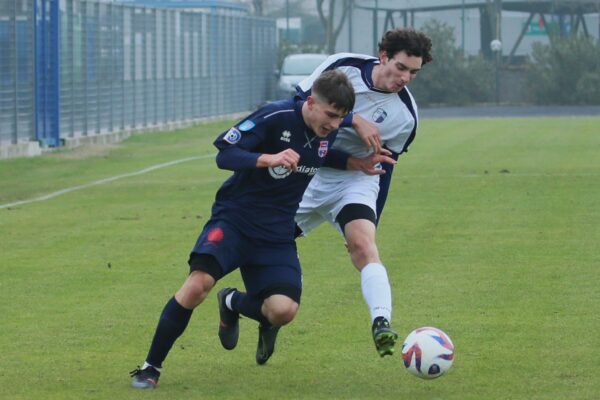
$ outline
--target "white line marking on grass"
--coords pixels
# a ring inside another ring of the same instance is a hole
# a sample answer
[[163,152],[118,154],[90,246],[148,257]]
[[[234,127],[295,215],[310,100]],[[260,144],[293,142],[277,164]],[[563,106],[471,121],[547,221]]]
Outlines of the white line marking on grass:
[[[36,198],[19,201],[2,205],[0,205],[0,209],[23,205],[35,202],[48,200],[70,192],[112,182],[120,179],[144,174],[158,169],[190,161],[207,158],[216,157],[215,153],[181,159],[156,165],[134,172],[107,178],[92,182],[87,184],[79,185],[64,189],[45,195]],[[433,175],[405,175],[399,179],[424,178],[439,178],[443,177],[450,178],[476,178],[487,177],[499,174],[505,176],[526,177],[579,177],[600,176],[600,173],[510,173],[495,172],[491,173],[455,175],[451,176]]]
[[0,205],[0,209],[12,207],[31,203],[35,202],[48,200],[70,192],[112,182],[120,179],[144,174],[155,170],[174,165],[190,161],[213,157],[217,154],[208,154],[205,155],[190,157],[159,164],[134,172],[115,176],[95,181],[87,184],[79,185],[67,188],[45,195],[36,198],[19,201],[2,205]]

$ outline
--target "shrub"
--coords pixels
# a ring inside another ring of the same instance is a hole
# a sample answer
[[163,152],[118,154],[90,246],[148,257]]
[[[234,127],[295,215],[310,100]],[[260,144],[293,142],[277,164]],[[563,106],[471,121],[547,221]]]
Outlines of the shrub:
[[441,103],[449,105],[460,105],[477,102],[483,102],[493,100],[495,80],[494,66],[491,62],[484,60],[481,56],[469,58],[464,57],[461,50],[455,44],[454,28],[437,20],[432,20],[421,28],[432,40],[433,46],[432,53],[434,60],[425,66],[418,74],[417,79],[410,84],[410,89],[415,95],[421,105]]
[[548,45],[537,43],[533,45],[531,57],[528,66],[527,76],[528,88],[530,95],[535,102],[542,104],[600,104],[600,47],[596,39],[579,36],[557,39],[553,43]]

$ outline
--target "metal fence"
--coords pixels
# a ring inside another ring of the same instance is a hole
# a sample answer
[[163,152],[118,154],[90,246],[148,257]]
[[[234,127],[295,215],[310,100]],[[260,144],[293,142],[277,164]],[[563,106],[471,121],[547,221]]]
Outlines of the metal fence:
[[[0,8],[0,145],[25,140],[39,140],[49,146],[58,145],[62,139],[137,129],[154,128],[197,119],[249,110],[270,98],[273,87],[273,72],[276,61],[275,23],[271,20],[247,16],[143,7],[97,1],[73,0],[1,0]],[[18,28],[22,17],[22,33]]]
[[33,0],[0,0],[0,145],[8,143],[16,143],[29,140],[34,138],[34,42]]

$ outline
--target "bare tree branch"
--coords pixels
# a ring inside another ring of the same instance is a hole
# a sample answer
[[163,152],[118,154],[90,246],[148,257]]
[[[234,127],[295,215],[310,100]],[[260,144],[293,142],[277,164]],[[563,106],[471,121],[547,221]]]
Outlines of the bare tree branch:
[[335,12],[336,4],[340,1],[332,0],[328,0],[328,14],[325,14],[323,7],[324,0],[317,0],[317,9],[319,16],[319,18],[324,28],[325,34],[325,47],[329,53],[333,53],[335,50],[335,45],[344,23],[350,7],[350,0],[343,0],[342,5],[342,15],[339,21],[339,25],[335,28]]
[[333,34],[333,43],[335,44],[343,26],[349,10],[350,6],[350,1],[352,0],[345,0],[343,4],[343,9],[341,18],[338,26],[335,30]]
[[317,0],[317,9],[319,17],[320,20],[324,28],[326,29],[327,25],[327,21],[324,15],[323,8],[323,6],[324,0]]
[[252,0],[253,8],[254,6],[254,11],[255,15],[260,16],[264,15],[263,14],[263,0]]

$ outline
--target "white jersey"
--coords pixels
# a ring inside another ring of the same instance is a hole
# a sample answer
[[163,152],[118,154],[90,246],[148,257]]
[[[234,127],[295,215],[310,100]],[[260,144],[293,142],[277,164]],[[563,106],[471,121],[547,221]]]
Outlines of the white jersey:
[[[330,56],[307,78],[298,84],[299,96],[304,97],[309,95],[313,83],[323,71],[335,69],[344,72],[354,87],[356,98],[353,112],[358,114],[378,127],[383,145],[398,154],[405,152],[415,136],[418,122],[417,108],[413,98],[406,87],[398,93],[384,92],[374,87],[372,80],[373,67],[380,63],[377,58],[358,54],[342,53]],[[341,170],[321,167],[305,192],[296,215],[296,222],[305,235],[325,220],[342,230],[335,222],[338,214],[346,204],[364,204],[377,213],[380,180],[379,176],[369,176],[360,171]],[[366,157],[372,150],[366,147],[354,129],[348,127],[340,129],[332,147],[343,151],[357,157]]]
[[[372,68],[380,62],[377,58],[358,54],[340,53],[329,57],[308,77],[299,83],[298,87],[304,95],[308,95],[312,85],[322,72],[333,69],[341,70],[349,79],[355,91],[356,99],[353,112],[378,127],[383,145],[397,153],[404,153],[414,138],[418,117],[416,103],[407,88],[398,93],[392,93],[379,90],[374,87],[372,80]],[[338,149],[357,157],[366,157],[372,150],[366,147],[353,128],[341,128],[332,147]],[[329,168],[321,168],[319,172],[324,178],[343,179],[356,175],[360,171],[346,171]]]

